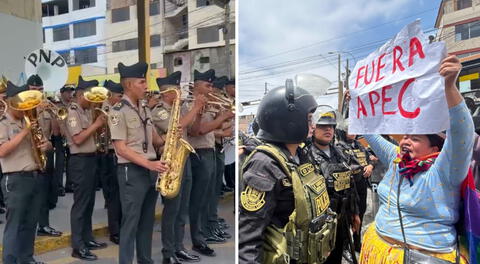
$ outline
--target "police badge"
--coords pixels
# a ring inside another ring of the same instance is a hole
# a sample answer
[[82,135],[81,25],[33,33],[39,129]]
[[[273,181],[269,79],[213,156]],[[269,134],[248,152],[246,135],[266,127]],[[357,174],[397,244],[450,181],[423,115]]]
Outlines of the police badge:
[[165,109],[163,109],[161,110],[157,113],[158,118],[161,120],[166,120],[169,116],[168,110],[167,112]]
[[68,125],[73,128],[76,127],[77,124],[77,120],[73,117],[72,117],[68,119]]
[[113,113],[115,114],[111,114],[110,117],[110,121],[112,125],[113,126],[114,126],[118,125],[119,121],[119,117],[117,113]]

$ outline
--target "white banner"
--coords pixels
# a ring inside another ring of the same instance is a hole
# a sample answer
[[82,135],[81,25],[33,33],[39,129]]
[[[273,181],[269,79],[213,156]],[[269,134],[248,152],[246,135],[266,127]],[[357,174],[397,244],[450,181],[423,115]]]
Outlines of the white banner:
[[349,107],[349,133],[354,134],[427,134],[436,133],[448,128],[448,110],[444,93],[444,78],[439,75],[438,70],[442,59],[446,57],[446,48],[443,42],[428,43],[421,29],[419,19],[403,28],[396,36],[366,58],[357,63],[349,79],[351,99]]

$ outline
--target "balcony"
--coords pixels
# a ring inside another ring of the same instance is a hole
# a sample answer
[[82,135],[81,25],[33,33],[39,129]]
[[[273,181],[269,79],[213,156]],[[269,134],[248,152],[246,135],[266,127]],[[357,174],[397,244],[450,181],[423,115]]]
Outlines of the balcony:
[[187,10],[187,5],[185,0],[170,0],[165,2],[165,18],[174,18],[178,16],[182,11]]

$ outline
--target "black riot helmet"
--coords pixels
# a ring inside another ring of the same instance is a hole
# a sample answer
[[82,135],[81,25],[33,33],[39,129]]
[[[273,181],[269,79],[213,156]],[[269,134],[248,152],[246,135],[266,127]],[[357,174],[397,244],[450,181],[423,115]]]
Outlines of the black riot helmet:
[[309,130],[309,125],[308,114],[315,111],[317,104],[313,96],[305,90],[299,87],[294,87],[292,79],[287,79],[285,86],[275,88],[268,92],[262,100],[258,108],[256,118],[259,128],[257,138],[265,141],[294,144],[303,142],[307,138]]

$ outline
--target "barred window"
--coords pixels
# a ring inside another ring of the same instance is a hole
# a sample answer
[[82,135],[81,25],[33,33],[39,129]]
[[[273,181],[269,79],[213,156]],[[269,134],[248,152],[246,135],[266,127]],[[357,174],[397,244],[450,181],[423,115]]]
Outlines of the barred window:
[[74,24],[73,23],[74,34],[74,38],[86,37],[89,36],[96,35],[96,21],[94,20],[95,21],[82,22]]
[[211,26],[202,28],[197,28],[197,43],[200,44],[204,43],[213,42],[219,41],[219,29],[218,25],[213,25],[215,26]]
[[97,56],[97,47],[94,47],[90,48],[75,50],[75,62],[76,64],[80,64],[93,63],[98,61]]
[[112,23],[120,22],[129,20],[130,18],[129,6],[126,6],[126,7],[114,9],[112,9]]
[[115,41],[112,42],[112,52],[120,52],[125,51],[138,49],[138,40],[137,38],[134,38],[130,39]]
[[53,33],[53,39],[54,43],[56,41],[68,40],[70,36],[69,29],[69,25],[65,25],[65,26],[54,28],[52,29]]

